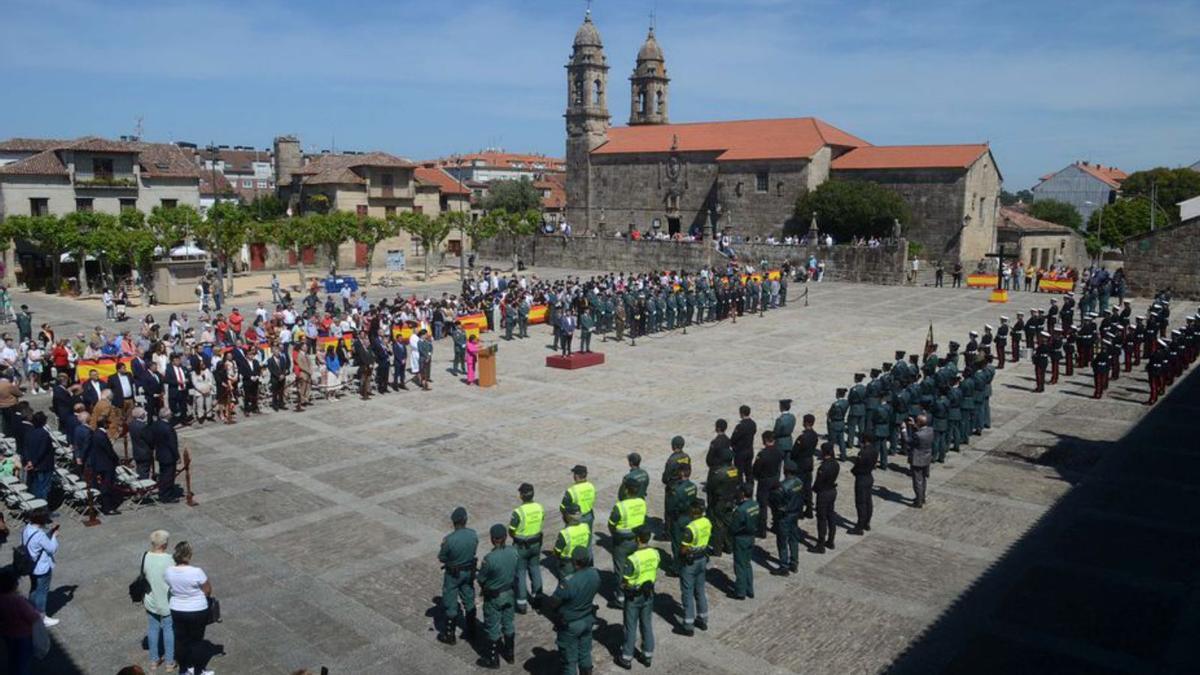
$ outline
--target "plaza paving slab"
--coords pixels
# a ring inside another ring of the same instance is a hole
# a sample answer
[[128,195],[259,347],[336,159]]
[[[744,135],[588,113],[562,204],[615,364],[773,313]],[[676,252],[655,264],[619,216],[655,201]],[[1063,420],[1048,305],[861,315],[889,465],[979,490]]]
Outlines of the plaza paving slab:
[[[282,673],[325,665],[334,673],[472,673],[477,653],[464,642],[449,648],[433,640],[442,577],[435,556],[452,507],[465,505],[477,532],[508,518],[519,482],[531,481],[547,511],[548,540],[558,525],[557,505],[573,464],[586,463],[598,488],[597,521],[605,520],[630,451],[638,451],[651,475],[650,516],[661,516],[659,477],[672,435],[682,434],[695,461],[702,461],[717,417],[735,421],[739,404],[750,405],[761,429],[770,428],[779,398],[793,398],[796,414],[815,413],[821,433],[834,390],[903,349],[919,353],[931,322],[942,346],[1021,308],[1048,305],[1050,296],[1019,294],[1010,306],[988,304],[985,291],[811,283],[809,304],[644,339],[593,344],[608,357],[605,365],[573,372],[544,368],[549,331],[536,326],[527,341],[500,342],[498,388],[469,388],[446,372],[452,352],[444,341],[435,348],[434,389],[318,403],[306,413],[270,413],[231,425],[192,427],[180,433],[194,455],[198,506],[164,505],[126,511],[91,529],[65,514],[52,606],[62,623],[52,630],[57,646],[49,672],[111,673],[132,662],[144,663],[142,611],[128,602],[125,591],[150,530],[168,528],[174,540],[190,539],[221,600],[225,620],[208,631],[220,651],[211,664],[220,673]],[[677,582],[662,577],[658,584],[655,669],[661,672],[876,672],[912,655],[926,640],[942,648],[925,671],[970,672],[980,659],[1026,667],[1038,659],[1016,659],[999,645],[1013,645],[1068,673],[1103,664],[1119,673],[1173,652],[1174,623],[1189,615],[1195,580],[1197,533],[1194,519],[1181,514],[1196,498],[1195,446],[1164,439],[1170,454],[1147,461],[1113,456],[1121,482],[1092,474],[1124,446],[1121,438],[1143,419],[1146,382],[1140,371],[1120,379],[1109,399],[1090,401],[1090,375],[1078,374],[1042,395],[1034,394],[1028,359],[998,372],[992,428],[932,471],[928,506],[914,510],[908,476],[898,470],[877,474],[875,530],[862,538],[839,534],[836,550],[821,556],[801,552],[798,574],[780,579],[756,565],[756,599],[739,603],[724,594],[733,573],[727,556],[710,566],[710,630],[690,639],[671,633],[680,613]],[[1072,533],[1049,560],[1013,575],[1014,590],[974,632],[938,638],[941,619],[1053,510],[1072,499],[1081,515],[1056,529]],[[1148,566],[1129,554],[1098,562],[1107,549],[1095,541],[1114,526],[1100,514],[1116,508],[1155,527],[1127,542],[1140,549],[1183,529],[1182,548],[1162,566]],[[544,616],[518,616],[517,670],[555,672],[553,629]],[[90,304],[24,292],[16,296],[66,334],[105,322]],[[1100,621],[1095,635],[1071,622],[1114,601],[1129,603],[1138,631],[1116,641],[1103,639],[1119,626]],[[609,674],[621,634],[619,610],[602,607],[595,651],[598,672]],[[1022,604],[1045,594],[1062,594],[1062,609],[1029,617]],[[844,465],[837,508],[844,522],[853,518],[851,476]],[[596,549],[607,598],[614,588],[609,554]],[[1152,422],[1164,438],[1186,428],[1157,418]],[[774,540],[759,541],[759,563],[774,555]],[[1073,577],[1071,565],[1086,565],[1089,574]],[[1147,587],[1141,576],[1162,574]]]

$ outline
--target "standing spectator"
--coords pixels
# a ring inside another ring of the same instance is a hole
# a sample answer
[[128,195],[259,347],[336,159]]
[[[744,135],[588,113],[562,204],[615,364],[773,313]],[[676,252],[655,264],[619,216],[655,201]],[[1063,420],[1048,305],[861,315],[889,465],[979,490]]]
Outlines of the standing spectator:
[[282,303],[281,288],[280,282],[276,273],[272,273],[271,283],[272,303],[277,306]]
[[165,672],[174,673],[178,669],[175,660],[175,641],[172,614],[169,604],[169,591],[166,579],[166,572],[173,562],[171,555],[167,552],[169,533],[164,530],[156,530],[150,534],[150,547],[141,560],[141,570],[148,582],[150,589],[144,597],[143,603],[147,616],[147,637],[150,665],[152,670],[165,663]]
[[23,304],[20,307],[20,311],[16,314],[15,321],[17,324],[19,333],[18,342],[24,342],[32,339],[32,315],[27,305]]
[[29,598],[35,609],[42,614],[45,626],[50,627],[57,625],[59,621],[48,616],[46,612],[46,604],[59,545],[57,538],[58,525],[49,526],[50,514],[45,508],[39,508],[31,513],[29,522],[23,530],[21,540],[28,550],[30,559],[34,561]]
[[962,284],[963,268],[961,262],[955,262],[952,273],[952,288],[960,288]]
[[909,283],[915,286],[919,271],[919,259],[915,257],[910,261]]
[[197,675],[215,675],[206,666],[207,656],[201,652],[201,643],[205,638],[205,632],[209,619],[209,599],[213,593],[211,583],[202,569],[191,564],[193,549],[187,541],[181,541],[175,546],[173,558],[175,565],[167,568],[164,575],[169,593],[169,607],[176,640],[176,653],[178,666],[181,672]]
[[419,354],[419,367],[421,378],[421,384],[424,390],[429,390],[429,385],[431,381],[431,370],[433,347],[432,335],[426,330],[421,330],[418,350]]
[[116,319],[115,314],[114,297],[111,289],[106,287],[103,293],[102,299],[105,310],[106,319],[112,321]]
[[1032,286],[1036,268],[1031,264],[1025,268],[1024,281],[1024,290],[1027,292],[1031,291],[1031,286]]
[[936,264],[935,271],[935,287],[943,287],[944,283],[944,266],[941,260],[939,259]]
[[47,417],[44,412],[38,411],[32,415],[32,428],[26,432],[22,457],[25,461],[25,467],[27,471],[27,484],[34,497],[44,500],[48,498],[54,471],[54,451],[49,433],[45,428]]
[[7,655],[7,672],[16,675],[31,675],[34,649],[32,635],[36,622],[41,621],[42,617],[31,603],[18,593],[19,579],[11,567],[0,568],[0,634],[4,639]]
[[933,456],[933,443],[934,433],[927,423],[926,415],[918,415],[913,423],[909,424],[909,461],[914,491],[914,507],[922,508],[926,499],[926,487]]

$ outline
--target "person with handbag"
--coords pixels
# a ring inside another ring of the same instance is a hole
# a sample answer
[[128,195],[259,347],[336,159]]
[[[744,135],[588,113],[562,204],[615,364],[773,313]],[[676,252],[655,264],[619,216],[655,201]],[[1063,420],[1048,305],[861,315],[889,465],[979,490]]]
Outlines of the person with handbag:
[[169,607],[176,639],[176,657],[179,670],[187,675],[214,675],[213,671],[205,669],[207,657],[201,647],[207,626],[210,622],[210,606],[216,602],[212,597],[212,586],[204,570],[191,564],[193,549],[188,542],[182,541],[175,545],[173,557],[175,564],[165,570],[165,580],[170,594]]
[[175,659],[175,645],[174,626],[165,571],[175,562],[168,552],[169,534],[166,530],[157,530],[151,533],[149,550],[143,553],[138,577],[131,588],[131,595],[141,594],[141,601],[147,615],[147,640],[151,672],[165,664],[164,673],[175,673],[178,669]]
[[21,540],[33,568],[29,571],[31,579],[30,601],[43,616],[45,627],[52,627],[58,624],[60,620],[49,617],[46,613],[46,604],[59,545],[57,537],[58,525],[50,526],[50,514],[45,508],[38,508],[30,514],[29,521],[22,533]]

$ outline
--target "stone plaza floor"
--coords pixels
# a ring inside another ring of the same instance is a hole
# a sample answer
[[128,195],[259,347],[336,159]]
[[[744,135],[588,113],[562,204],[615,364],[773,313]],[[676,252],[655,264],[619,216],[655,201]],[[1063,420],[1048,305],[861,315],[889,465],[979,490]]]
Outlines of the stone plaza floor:
[[[51,630],[59,648],[41,672],[109,674],[130,663],[146,664],[144,614],[126,595],[150,531],[162,528],[194,544],[196,564],[206,570],[222,603],[224,622],[210,627],[207,638],[222,651],[210,664],[219,673],[287,673],[299,668],[345,673],[473,673],[477,654],[467,643],[447,648],[433,639],[442,576],[435,555],[454,506],[464,505],[477,532],[508,519],[519,482],[532,482],[547,513],[547,543],[560,524],[555,510],[575,463],[586,464],[598,489],[597,522],[611,509],[628,452],[638,451],[651,475],[650,515],[661,516],[662,490],[658,480],[673,435],[683,435],[694,461],[702,462],[718,416],[735,423],[739,404],[749,404],[760,429],[771,427],[780,397],[794,399],[793,413],[817,415],[819,432],[835,390],[903,349],[919,353],[931,323],[941,349],[1005,315],[1049,304],[1050,296],[1014,292],[1010,305],[988,304],[986,291],[810,283],[807,307],[796,284],[786,310],[618,344],[595,341],[608,363],[576,372],[544,368],[550,330],[535,326],[528,341],[500,342],[497,388],[468,388],[448,373],[452,351],[444,341],[436,349],[433,389],[318,404],[304,413],[270,413],[231,425],[192,427],[179,434],[194,456],[196,508],[178,504],[129,509],[88,529],[64,507],[51,607],[62,623]],[[1030,361],[1000,371],[994,385],[992,429],[933,470],[925,509],[911,508],[911,480],[900,470],[877,472],[874,529],[863,538],[844,534],[854,514],[849,466],[843,464],[837,508],[843,522],[835,552],[800,555],[799,574],[780,578],[755,565],[756,600],[731,600],[732,566],[728,555],[710,565],[710,626],[690,639],[671,633],[681,614],[677,581],[659,579],[654,671],[673,673],[876,673],[905,656],[911,672],[933,672],[911,662],[913,648],[1042,519],[1073,491],[1146,413],[1144,374],[1123,375],[1103,401],[1090,400],[1091,376],[1077,373],[1042,395],[1034,394]],[[943,644],[936,670],[1006,672],[998,658],[1028,648],[1057,655],[1019,664],[1027,671],[1135,671],[1158,658],[1135,639],[1123,661],[1096,660],[1086,630],[1057,629],[1067,618],[1052,615],[1023,628],[1017,606],[999,609],[1004,649],[964,634]],[[1058,566],[1027,581],[1028,592],[1085,596],[1085,585],[1063,567],[1124,578],[1128,573],[1102,569],[1103,546],[1074,555],[1070,546],[1054,552]],[[549,620],[533,612],[517,618],[517,664],[506,671],[556,672],[554,636]],[[102,318],[66,300],[22,292],[13,304],[28,303],[65,336]],[[594,650],[598,673],[620,672],[612,662],[621,640],[621,613],[601,603]],[[1157,524],[1190,531],[1172,572],[1188,580],[1195,619],[1196,525],[1180,521]],[[1175,626],[1147,609],[1133,613],[1169,637]],[[1109,527],[1138,528],[1138,521],[1111,524],[1095,513],[1083,535]],[[596,559],[611,598],[610,557],[598,548]],[[759,541],[758,559],[775,554],[774,538]],[[1175,481],[1197,479],[1194,458]],[[954,648],[974,648],[955,662]],[[1144,535],[1126,543],[1153,546]],[[1124,648],[1110,643],[1101,656]],[[811,535],[814,520],[800,524]]]

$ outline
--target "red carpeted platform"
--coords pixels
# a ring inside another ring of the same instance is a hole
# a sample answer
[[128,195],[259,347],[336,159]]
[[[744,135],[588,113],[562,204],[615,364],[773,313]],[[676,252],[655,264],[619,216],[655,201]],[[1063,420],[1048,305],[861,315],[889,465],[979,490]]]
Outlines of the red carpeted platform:
[[555,355],[546,357],[546,365],[547,367],[571,370],[589,367],[599,365],[605,363],[605,358],[603,353],[593,352],[576,352],[568,356]]

